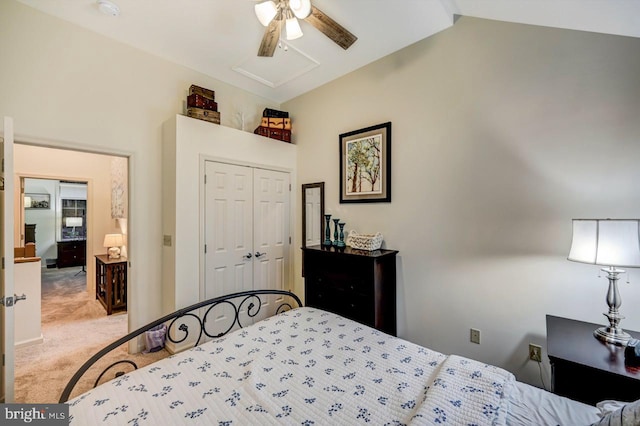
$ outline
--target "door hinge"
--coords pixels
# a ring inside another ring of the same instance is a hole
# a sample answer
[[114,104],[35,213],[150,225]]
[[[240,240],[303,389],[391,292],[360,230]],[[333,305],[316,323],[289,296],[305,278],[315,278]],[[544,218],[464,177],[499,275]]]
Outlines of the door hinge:
[[204,183],[206,186],[207,182],[207,176],[205,173],[204,178]]
[[206,255],[207,251],[207,246],[205,243],[204,248],[204,252]]
[[289,184],[289,190],[291,193],[292,188],[291,184]]
[[292,242],[292,240],[290,236],[289,238],[289,244],[293,243]]
[[5,269],[5,259],[6,258],[2,257],[2,269]]

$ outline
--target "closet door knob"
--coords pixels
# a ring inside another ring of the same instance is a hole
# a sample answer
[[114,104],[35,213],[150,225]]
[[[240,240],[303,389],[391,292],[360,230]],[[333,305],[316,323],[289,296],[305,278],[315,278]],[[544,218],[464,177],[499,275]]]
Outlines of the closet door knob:
[[266,254],[267,253],[264,253],[256,252],[255,255],[256,258],[258,258]]
[[250,253],[248,253],[242,257],[245,259],[250,259],[252,258],[252,254]]

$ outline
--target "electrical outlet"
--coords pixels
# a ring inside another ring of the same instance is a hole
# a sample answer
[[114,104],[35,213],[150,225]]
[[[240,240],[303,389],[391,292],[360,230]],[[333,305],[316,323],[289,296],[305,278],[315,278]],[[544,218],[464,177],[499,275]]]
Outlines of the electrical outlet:
[[540,362],[538,363],[542,362],[542,350],[541,346],[534,344],[530,343],[529,346],[529,359],[533,361]]
[[470,341],[473,343],[480,344],[480,330],[472,328],[470,330]]

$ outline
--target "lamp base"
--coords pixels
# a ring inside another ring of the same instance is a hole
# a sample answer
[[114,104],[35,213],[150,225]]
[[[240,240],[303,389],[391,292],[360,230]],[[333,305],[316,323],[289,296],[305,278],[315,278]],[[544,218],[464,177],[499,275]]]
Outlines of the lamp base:
[[108,258],[115,259],[120,258],[120,253],[121,251],[119,247],[112,247],[108,249]]
[[631,336],[620,328],[606,327],[600,327],[594,331],[594,336],[598,339],[607,343],[614,344],[620,346],[626,346],[631,338]]

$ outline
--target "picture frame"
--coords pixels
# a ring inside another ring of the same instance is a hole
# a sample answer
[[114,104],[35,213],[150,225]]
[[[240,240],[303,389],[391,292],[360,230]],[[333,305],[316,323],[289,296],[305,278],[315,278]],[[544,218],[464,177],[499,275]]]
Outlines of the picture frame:
[[340,165],[340,203],[360,203],[391,202],[391,121],[342,134],[339,137]]
[[51,209],[50,198],[50,194],[42,193],[24,193],[24,209]]

